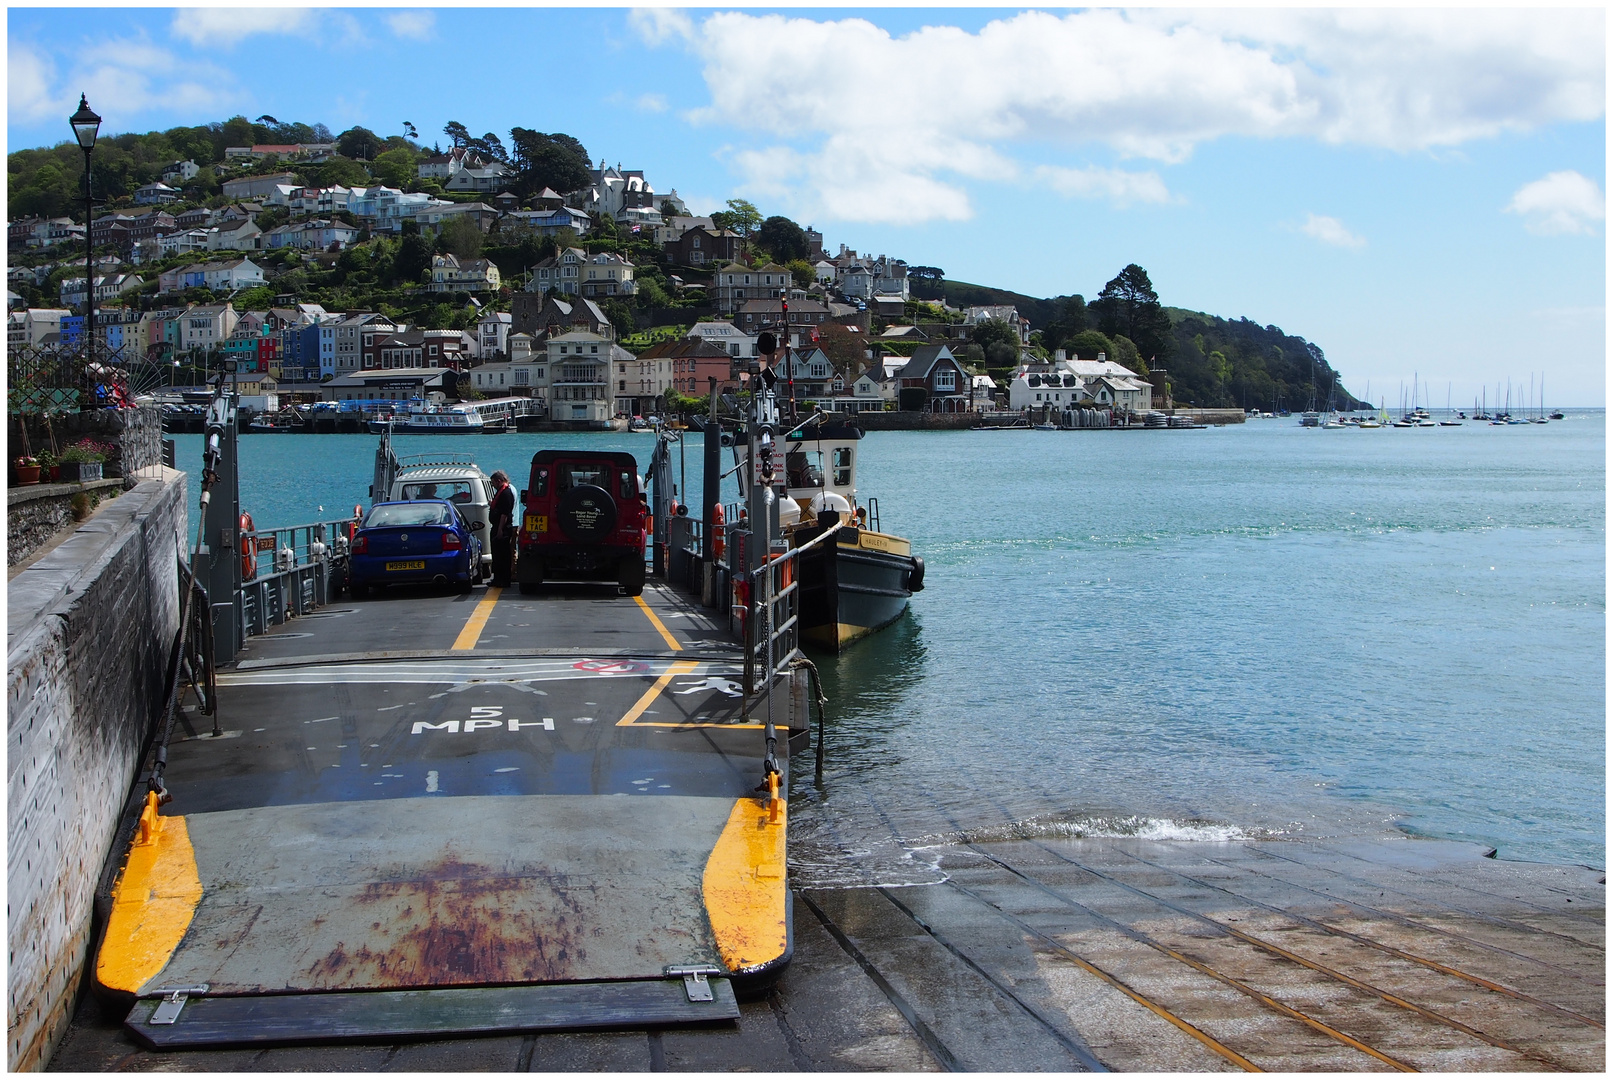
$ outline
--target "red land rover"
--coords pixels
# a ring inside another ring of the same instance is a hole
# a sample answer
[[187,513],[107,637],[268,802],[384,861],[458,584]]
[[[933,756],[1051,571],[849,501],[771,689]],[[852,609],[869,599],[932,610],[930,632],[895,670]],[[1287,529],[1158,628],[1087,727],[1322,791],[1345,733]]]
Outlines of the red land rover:
[[628,596],[641,595],[645,579],[645,508],[641,501],[636,462],[631,453],[560,450],[542,450],[533,457],[528,490],[522,493],[523,510],[518,537],[517,579],[522,594],[535,593],[543,582],[557,580],[616,581]]

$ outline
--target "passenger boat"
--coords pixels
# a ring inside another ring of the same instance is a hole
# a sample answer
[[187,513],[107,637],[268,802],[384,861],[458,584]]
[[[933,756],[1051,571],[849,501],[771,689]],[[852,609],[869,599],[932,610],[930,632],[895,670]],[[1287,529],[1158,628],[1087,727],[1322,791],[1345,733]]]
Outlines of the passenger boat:
[[780,500],[779,526],[792,547],[801,549],[841,520],[847,522],[830,543],[820,543],[802,552],[799,562],[800,616],[803,640],[833,652],[896,621],[906,612],[911,594],[924,588],[924,561],[912,553],[909,539],[882,531],[877,499],[858,500],[857,451],[864,432],[850,421],[819,412],[784,436],[784,473],[787,498]]
[[369,421],[370,431],[379,432],[389,429],[396,434],[464,434],[481,433],[485,425],[477,410],[464,405],[443,405],[415,402],[406,410],[394,413],[389,419]]

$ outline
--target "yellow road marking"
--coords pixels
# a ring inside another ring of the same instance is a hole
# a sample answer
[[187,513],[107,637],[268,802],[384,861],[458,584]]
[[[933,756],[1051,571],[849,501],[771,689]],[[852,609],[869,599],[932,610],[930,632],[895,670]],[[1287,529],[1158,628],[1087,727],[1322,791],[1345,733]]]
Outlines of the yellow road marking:
[[478,603],[452,646],[452,650],[470,650],[474,648],[483,630],[502,591],[500,588],[490,586],[485,597]]
[[696,661],[679,661],[671,664],[667,671],[648,689],[615,726],[631,726],[634,722],[662,692],[672,679],[678,676],[690,674],[699,666]]
[[158,817],[159,828],[152,842],[132,845],[125,870],[113,892],[113,905],[97,961],[97,978],[110,989],[136,993],[165,968],[191,924],[203,891],[185,817]]
[[653,611],[641,596],[634,596],[635,600],[667,643],[670,649],[674,651],[682,651],[682,646],[659,619]]
[[785,865],[785,805],[781,799],[779,819],[772,821],[765,800],[744,798],[737,800],[728,822],[708,858],[703,874],[702,893],[712,929],[724,962],[733,973],[778,959],[788,947],[786,912]]

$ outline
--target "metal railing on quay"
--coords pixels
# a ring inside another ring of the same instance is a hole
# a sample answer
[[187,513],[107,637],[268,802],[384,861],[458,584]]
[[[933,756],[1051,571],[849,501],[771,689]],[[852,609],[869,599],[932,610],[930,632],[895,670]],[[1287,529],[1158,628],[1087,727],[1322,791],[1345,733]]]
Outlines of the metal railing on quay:
[[241,538],[242,579],[236,604],[242,641],[330,602],[337,595],[345,578],[351,520],[309,523],[242,533]]

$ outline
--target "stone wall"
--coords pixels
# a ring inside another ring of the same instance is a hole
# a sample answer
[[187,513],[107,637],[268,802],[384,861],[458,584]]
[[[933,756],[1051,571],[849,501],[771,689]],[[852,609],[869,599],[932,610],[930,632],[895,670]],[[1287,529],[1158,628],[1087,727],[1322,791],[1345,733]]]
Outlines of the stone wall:
[[117,496],[123,488],[124,480],[116,478],[97,482],[31,485],[12,488],[8,491],[8,536],[7,553],[8,567],[26,559],[74,521],[73,499],[81,492],[88,494],[91,510],[100,500]]
[[898,430],[922,430],[929,431],[952,430],[967,430],[980,426],[982,419],[981,414],[976,412],[954,413],[937,413],[910,411],[877,412],[868,411],[855,414],[855,423],[865,431]]
[[185,518],[186,476],[160,467],[147,471],[132,490],[104,507],[64,542],[10,581],[8,604],[8,932],[9,938],[8,1065],[11,1070],[42,1069],[66,1027],[89,960],[95,890],[140,763],[140,756],[164,704],[167,662],[179,619],[177,567]]
[[[137,472],[162,463],[162,412],[154,407],[147,406],[133,409],[108,409],[52,415],[51,426],[59,448],[83,438],[91,437],[114,446],[117,450],[105,466],[104,475],[129,477]],[[27,419],[29,445],[35,453],[49,446],[49,435],[41,418],[34,414]],[[15,457],[21,451],[12,443]]]

